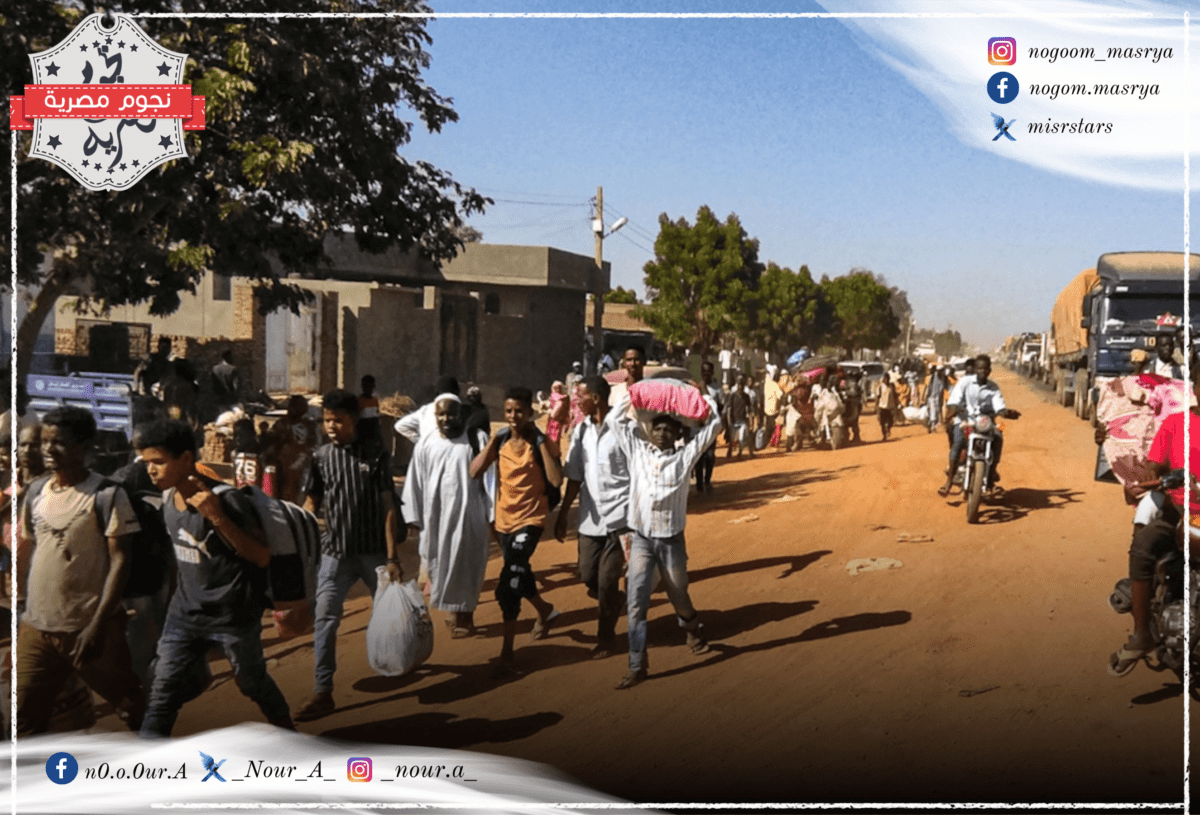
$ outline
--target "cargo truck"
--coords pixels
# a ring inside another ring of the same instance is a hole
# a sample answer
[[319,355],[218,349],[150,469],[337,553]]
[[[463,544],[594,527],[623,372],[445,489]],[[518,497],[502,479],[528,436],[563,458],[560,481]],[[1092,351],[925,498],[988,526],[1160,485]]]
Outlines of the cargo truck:
[[[1094,269],[1082,270],[1060,293],[1051,312],[1050,371],[1060,404],[1074,407],[1077,416],[1090,419],[1094,411],[1098,378],[1124,375],[1130,371],[1130,351],[1144,349],[1153,356],[1158,337],[1181,331],[1184,306],[1184,254],[1171,252],[1125,252],[1103,254]],[[1200,255],[1190,254],[1189,266],[1192,332],[1200,325]]]

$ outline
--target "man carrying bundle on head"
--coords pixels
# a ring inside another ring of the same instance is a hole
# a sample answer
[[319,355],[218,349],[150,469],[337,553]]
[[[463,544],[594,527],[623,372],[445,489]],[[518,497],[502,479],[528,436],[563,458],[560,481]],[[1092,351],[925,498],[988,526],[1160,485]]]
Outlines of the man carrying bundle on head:
[[[633,384],[605,420],[627,462],[630,482],[628,521],[632,531],[627,577],[627,605],[629,648],[629,672],[616,686],[618,690],[633,687],[648,678],[646,643],[647,615],[657,565],[680,625],[687,633],[687,645],[693,654],[702,654],[710,649],[688,592],[687,559],[684,536],[690,472],[721,429],[720,414],[714,401],[689,384],[661,378]],[[675,448],[685,423],[700,427],[682,448]],[[631,402],[637,413],[637,419],[628,415]]]

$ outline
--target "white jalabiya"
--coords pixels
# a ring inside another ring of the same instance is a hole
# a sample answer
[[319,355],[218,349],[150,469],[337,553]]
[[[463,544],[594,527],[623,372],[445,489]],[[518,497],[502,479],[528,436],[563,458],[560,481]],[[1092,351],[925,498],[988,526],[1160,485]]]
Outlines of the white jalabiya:
[[[485,572],[490,535],[488,519],[491,507],[490,491],[483,480],[470,478],[469,466],[475,455],[465,433],[454,439],[448,439],[435,432],[421,437],[414,451],[407,473],[402,498],[406,522],[420,529],[419,551],[423,569],[429,576],[431,605],[444,611],[469,612],[477,607]],[[486,445],[486,435],[477,429],[480,450]]]

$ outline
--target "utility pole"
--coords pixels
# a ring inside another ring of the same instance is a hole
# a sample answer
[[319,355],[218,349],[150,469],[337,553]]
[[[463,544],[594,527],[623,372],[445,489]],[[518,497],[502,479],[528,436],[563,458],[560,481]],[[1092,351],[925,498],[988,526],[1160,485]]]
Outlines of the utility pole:
[[593,350],[590,368],[585,369],[585,375],[591,375],[596,372],[598,363],[604,354],[602,321],[604,312],[603,265],[603,244],[604,232],[603,209],[603,187],[598,185],[595,201],[593,224],[593,230],[595,241],[595,260],[597,273],[594,279],[593,293],[594,301],[594,316],[592,330]]

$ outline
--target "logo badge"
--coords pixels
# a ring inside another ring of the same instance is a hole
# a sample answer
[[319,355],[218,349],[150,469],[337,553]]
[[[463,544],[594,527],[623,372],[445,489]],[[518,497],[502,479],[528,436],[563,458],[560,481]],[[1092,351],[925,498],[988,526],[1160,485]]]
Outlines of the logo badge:
[[25,86],[25,95],[10,98],[10,129],[33,130],[30,155],[57,164],[91,190],[124,190],[164,162],[185,157],[183,131],[203,129],[203,97],[192,97],[190,85],[181,84],[186,56],[160,47],[128,15],[114,14],[112,24],[106,26],[100,13],[86,17],[66,38],[49,50],[30,55],[34,84]]
[[226,760],[215,761],[212,757],[202,752],[199,752],[202,760],[202,767],[209,772],[200,780],[203,782],[208,781],[210,777],[214,777],[221,782],[227,782],[218,771],[220,767],[224,764]]
[[1019,93],[1019,82],[1013,74],[1003,71],[993,74],[987,83],[987,91],[990,98],[998,104],[1007,104],[1014,100]]
[[1005,123],[1004,118],[996,114],[991,113],[993,125],[998,131],[997,135],[991,141],[996,141],[1003,136],[1012,141],[1017,140],[1009,133],[1009,129],[1015,121],[1015,118]]
[[988,46],[988,60],[991,65],[1013,65],[1016,61],[1016,39],[1009,37],[997,37],[989,39]]
[[46,772],[50,781],[60,785],[71,783],[76,777],[79,769],[78,762],[70,753],[60,752],[52,755],[46,763]]
[[349,781],[356,782],[368,782],[372,780],[373,774],[373,762],[371,758],[365,757],[353,757],[348,759],[347,770],[347,776]]

